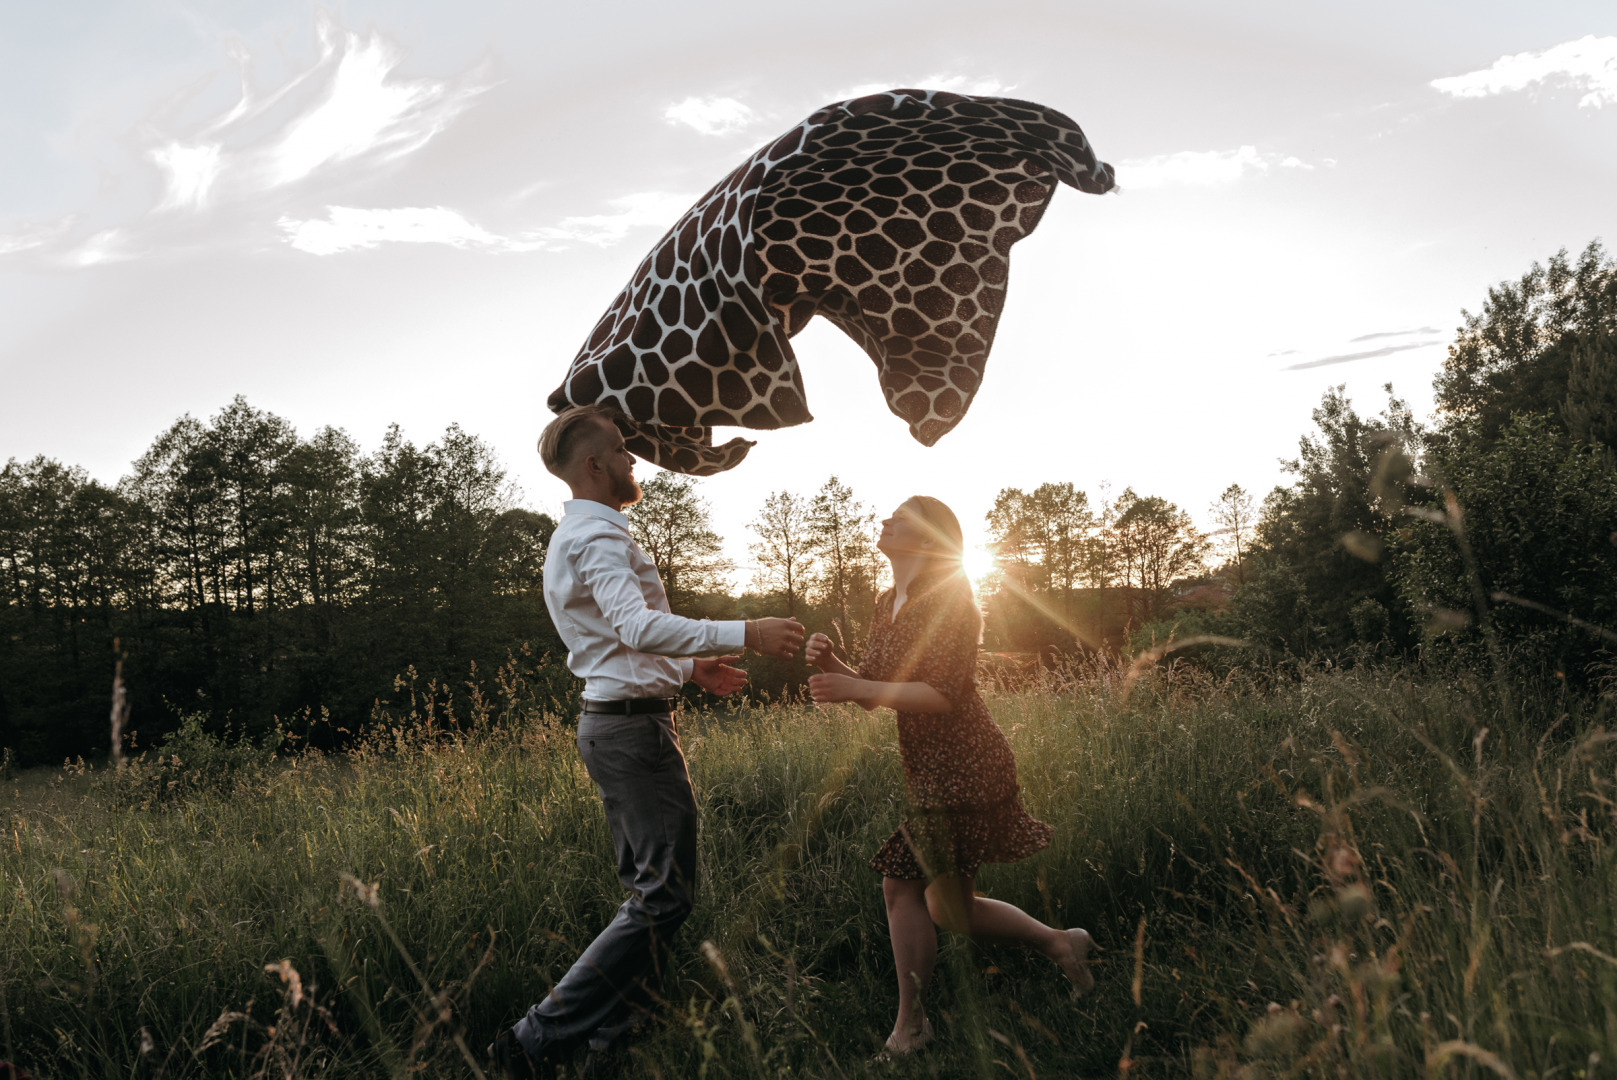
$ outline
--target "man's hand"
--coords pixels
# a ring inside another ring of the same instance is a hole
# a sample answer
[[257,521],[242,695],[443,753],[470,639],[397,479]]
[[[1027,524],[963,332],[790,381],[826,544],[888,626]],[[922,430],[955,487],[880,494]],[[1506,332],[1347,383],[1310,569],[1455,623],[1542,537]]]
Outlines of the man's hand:
[[735,655],[694,659],[691,681],[709,692],[719,696],[726,696],[733,693],[746,684],[748,677],[744,670],[731,666],[739,657]]
[[803,626],[794,619],[789,618],[770,617],[746,622],[745,645],[763,654],[783,659],[792,659],[803,641],[805,632]]

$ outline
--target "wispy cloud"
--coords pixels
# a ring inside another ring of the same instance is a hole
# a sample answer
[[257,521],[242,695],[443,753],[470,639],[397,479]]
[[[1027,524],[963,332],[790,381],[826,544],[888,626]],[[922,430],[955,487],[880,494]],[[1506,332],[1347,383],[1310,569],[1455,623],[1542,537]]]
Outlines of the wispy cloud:
[[734,98],[728,97],[701,98],[692,96],[668,107],[664,113],[665,119],[672,123],[683,124],[705,135],[725,135],[745,129],[759,118],[749,106]]
[[371,248],[390,243],[426,243],[487,252],[525,252],[563,249],[579,242],[604,247],[617,243],[636,230],[651,227],[668,229],[692,202],[691,196],[648,191],[610,201],[611,213],[563,218],[558,224],[506,236],[490,231],[454,210],[440,206],[369,209],[328,205],[325,218],[298,219],[286,214],[276,224],[291,247],[310,254],[324,256]]
[[315,105],[294,118],[267,149],[269,176],[274,184],[298,181],[324,166],[372,154],[391,160],[417,150],[448,125],[487,84],[475,79],[454,83],[436,80],[398,80],[390,76],[404,55],[376,33],[367,38],[337,27],[324,17],[318,27],[321,46],[319,66],[333,67],[323,94]]
[[135,251],[131,248],[126,230],[116,227],[98,231],[67,254],[65,260],[70,266],[87,267],[127,261],[135,256]]
[[54,242],[72,230],[81,220],[79,215],[71,214],[51,223],[22,223],[5,232],[0,232],[0,256],[32,250]]
[[173,142],[149,151],[150,158],[165,176],[165,194],[157,209],[195,209],[204,206],[221,169],[221,147],[215,143],[188,146]]
[[1350,339],[1350,343],[1355,343],[1393,337],[1403,337],[1415,335],[1426,335],[1442,333],[1439,329],[1434,327],[1425,326],[1406,330],[1386,331],[1369,333]]
[[1289,365],[1284,370],[1290,371],[1317,368],[1367,359],[1382,357],[1398,353],[1443,344],[1439,339],[1385,346],[1375,349],[1327,356],[1315,360]]
[[1005,83],[995,78],[936,72],[917,79],[895,79],[883,82],[868,82],[842,88],[827,95],[827,101],[842,101],[899,88],[942,90],[977,96],[1007,96],[1018,84]]
[[1274,168],[1311,170],[1315,167],[1294,156],[1259,152],[1254,145],[1243,145],[1233,150],[1184,151],[1122,161],[1116,167],[1119,184],[1126,189],[1149,189],[1188,186],[1216,186],[1234,183],[1251,174],[1263,174]]
[[[257,89],[248,72],[252,58],[244,45],[233,41],[224,50],[240,76],[240,94],[232,105],[192,123],[178,123],[174,94],[157,104],[125,141],[136,149],[138,168],[155,169],[160,185],[157,200],[132,215],[121,206],[111,222],[90,209],[51,227],[31,226],[0,233],[0,257],[24,252],[62,265],[87,267],[196,245],[201,212],[207,212],[209,243],[248,243],[278,217],[297,242],[340,249],[370,245],[364,238],[431,231],[437,218],[355,218],[286,224],[288,211],[298,203],[319,205],[327,192],[388,175],[389,167],[428,144],[492,84],[481,67],[449,78],[403,79],[395,73],[405,54],[381,34],[348,31],[323,10],[314,17],[316,52],[312,62],[267,89]],[[88,237],[79,229],[84,221],[96,221],[98,231]]]
[[1617,36],[1588,36],[1544,49],[1502,56],[1488,67],[1460,75],[1435,79],[1429,84],[1440,92],[1459,98],[1480,98],[1541,87],[1561,85],[1584,92],[1578,103],[1583,108],[1617,105]]
[[613,199],[608,204],[614,210],[604,214],[567,217],[554,226],[537,229],[528,235],[532,238],[559,243],[581,242],[605,247],[623,240],[631,231],[647,227],[670,228],[694,201],[694,195],[659,192],[644,192]]
[[355,250],[373,248],[384,243],[438,243],[460,248],[509,250],[511,242],[474,224],[455,211],[440,207],[423,208],[363,209],[330,205],[327,219],[297,220],[285,215],[277,223],[293,248],[315,255],[328,255]]

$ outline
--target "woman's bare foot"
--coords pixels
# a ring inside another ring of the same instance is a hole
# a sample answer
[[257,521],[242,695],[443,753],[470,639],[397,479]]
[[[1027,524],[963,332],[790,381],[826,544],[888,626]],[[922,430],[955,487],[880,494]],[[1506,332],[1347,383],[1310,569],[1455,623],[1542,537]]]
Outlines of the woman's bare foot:
[[904,1056],[919,1050],[932,1041],[934,1034],[929,1018],[923,1018],[919,1027],[912,1030],[907,1030],[896,1027],[885,1043],[885,1050],[878,1058],[890,1059]]
[[1075,927],[1060,934],[1058,940],[1060,951],[1054,958],[1073,984],[1073,997],[1082,997],[1094,988],[1094,979],[1087,962],[1087,958],[1093,943],[1088,931]]

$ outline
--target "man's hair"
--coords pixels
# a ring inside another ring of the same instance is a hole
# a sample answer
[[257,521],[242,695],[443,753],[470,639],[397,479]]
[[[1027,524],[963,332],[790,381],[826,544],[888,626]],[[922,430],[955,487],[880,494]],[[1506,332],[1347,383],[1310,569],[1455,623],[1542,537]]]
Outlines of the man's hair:
[[578,451],[588,440],[598,421],[603,421],[609,425],[616,427],[618,412],[610,407],[602,405],[586,405],[570,408],[551,421],[542,432],[538,442],[538,450],[544,467],[554,475],[561,476],[563,471],[571,464]]

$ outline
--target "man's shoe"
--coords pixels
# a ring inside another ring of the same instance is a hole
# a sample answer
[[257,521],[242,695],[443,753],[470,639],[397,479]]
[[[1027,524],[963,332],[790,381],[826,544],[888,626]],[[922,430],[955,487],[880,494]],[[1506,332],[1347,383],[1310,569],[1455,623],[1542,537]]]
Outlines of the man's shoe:
[[547,1061],[537,1062],[532,1059],[515,1035],[514,1028],[508,1028],[501,1031],[487,1048],[486,1055],[500,1075],[511,1080],[554,1080],[557,1075],[555,1064]]

